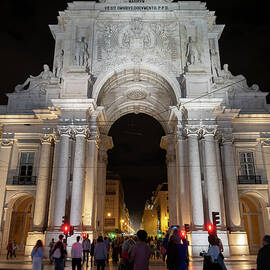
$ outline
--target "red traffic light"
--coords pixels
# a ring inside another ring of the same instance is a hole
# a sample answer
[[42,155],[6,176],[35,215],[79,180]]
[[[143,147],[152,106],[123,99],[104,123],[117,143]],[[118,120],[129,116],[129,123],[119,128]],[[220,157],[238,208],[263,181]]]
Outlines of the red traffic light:
[[184,239],[186,238],[186,231],[182,229],[180,232],[180,237]]
[[86,233],[82,233],[82,237],[85,238],[86,238]]
[[214,225],[210,223],[211,224],[208,224],[206,228],[209,234],[216,232],[215,231],[215,226]]
[[68,224],[63,224],[62,226],[62,230],[65,235],[67,235],[70,231],[70,225]]

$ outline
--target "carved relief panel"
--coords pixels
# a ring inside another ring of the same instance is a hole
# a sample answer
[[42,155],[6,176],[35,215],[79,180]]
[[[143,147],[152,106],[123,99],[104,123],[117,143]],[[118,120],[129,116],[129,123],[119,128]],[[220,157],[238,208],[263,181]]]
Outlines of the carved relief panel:
[[101,22],[97,22],[95,31],[95,35],[93,57],[93,73],[95,75],[114,66],[123,64],[146,63],[158,66],[162,66],[165,69],[172,72],[179,73],[180,59],[180,45],[179,28],[178,23],[173,22],[159,23],[143,21],[142,18],[136,17],[127,22],[125,21],[113,22],[107,21]]

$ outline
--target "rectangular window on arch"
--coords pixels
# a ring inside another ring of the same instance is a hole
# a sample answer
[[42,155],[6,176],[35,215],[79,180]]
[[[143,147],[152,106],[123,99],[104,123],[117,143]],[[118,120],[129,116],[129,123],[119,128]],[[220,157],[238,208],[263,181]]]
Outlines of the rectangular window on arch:
[[238,179],[238,183],[241,184],[260,184],[261,182],[261,176],[256,175],[255,168],[253,152],[239,152],[239,161],[240,165]]
[[255,170],[254,163],[253,152],[239,152],[240,163],[240,167],[241,175],[255,175]]
[[26,185],[31,185],[35,184],[36,179],[37,178],[33,176],[33,173],[34,159],[35,153],[33,152],[21,152],[19,164],[19,174],[16,178],[15,176],[13,182],[15,183],[13,184]]

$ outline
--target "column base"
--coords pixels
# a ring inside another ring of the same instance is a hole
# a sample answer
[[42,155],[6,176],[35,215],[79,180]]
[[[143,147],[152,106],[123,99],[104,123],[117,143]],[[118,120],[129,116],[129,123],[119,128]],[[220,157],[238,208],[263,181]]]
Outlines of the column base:
[[45,234],[41,232],[35,231],[31,232],[28,232],[28,234],[25,247],[25,254],[26,256],[30,256],[34,246],[36,245],[37,240],[41,240],[45,248]]
[[[208,232],[206,231],[192,231],[189,235],[190,244],[189,249],[189,255],[193,257],[198,257],[201,255],[199,255],[201,251],[207,251],[209,246],[208,237]],[[224,250],[223,254],[226,258],[230,256],[230,251],[228,239],[228,235],[227,231],[218,231],[217,236],[221,239],[223,246]]]
[[232,232],[228,234],[228,238],[229,242],[230,250],[231,255],[249,255],[249,249],[247,236],[246,232],[240,231],[238,232]]

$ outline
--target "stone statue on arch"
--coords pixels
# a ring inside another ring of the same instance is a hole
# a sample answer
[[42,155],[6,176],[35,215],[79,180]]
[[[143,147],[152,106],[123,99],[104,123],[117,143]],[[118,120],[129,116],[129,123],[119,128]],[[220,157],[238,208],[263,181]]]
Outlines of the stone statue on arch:
[[[39,86],[40,88],[43,84],[47,84],[50,82],[51,78],[55,78],[54,74],[51,72],[49,66],[46,64],[43,65],[43,70],[38,76],[34,76],[30,75],[23,84],[20,84],[15,87],[15,92],[19,92],[25,90],[30,90]],[[29,85],[27,89],[24,88],[28,85]]]
[[54,66],[53,71],[54,76],[58,78],[61,78],[62,74],[63,64],[64,55],[64,51],[62,48],[59,53],[55,56],[55,62]]
[[85,40],[85,37],[83,36],[82,35],[81,40],[76,41],[75,54],[75,64],[79,66],[87,67],[88,65],[89,54],[88,51],[88,45]]
[[201,59],[200,50],[199,52],[197,41],[196,41],[190,36],[189,35],[186,49],[186,53],[187,65],[194,65],[200,63],[201,63]]

